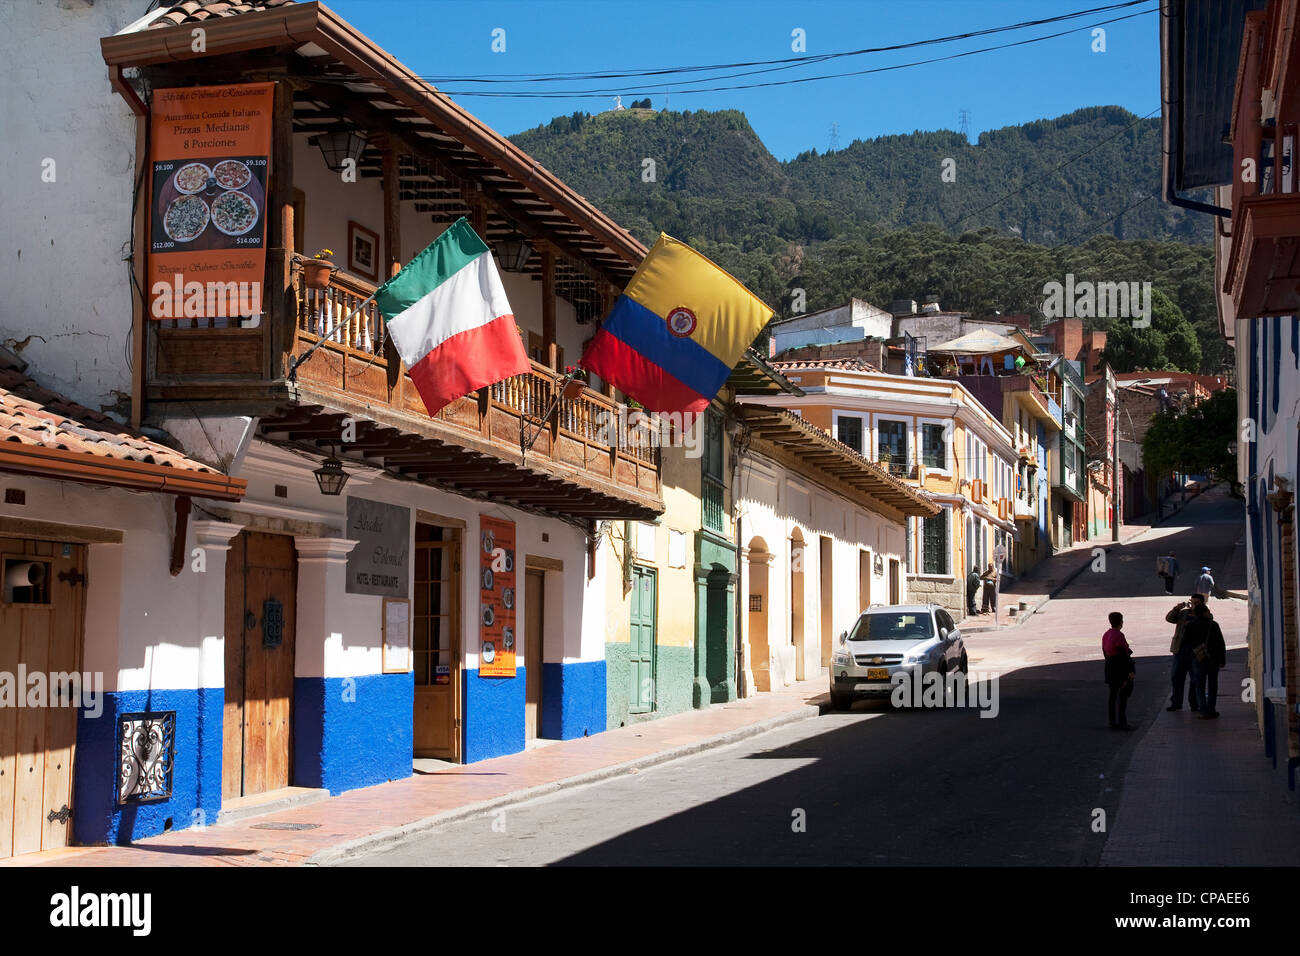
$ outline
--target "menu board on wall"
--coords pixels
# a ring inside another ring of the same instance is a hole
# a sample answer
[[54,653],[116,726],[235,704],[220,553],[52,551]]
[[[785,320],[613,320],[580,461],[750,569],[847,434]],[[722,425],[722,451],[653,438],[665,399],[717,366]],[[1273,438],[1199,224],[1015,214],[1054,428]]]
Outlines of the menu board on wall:
[[261,313],[265,267],[266,199],[269,174],[274,82],[163,89],[154,92],[150,136],[151,199],[148,280],[151,316],[156,319],[221,318],[232,320]]
[[410,508],[348,496],[346,538],[360,542],[347,556],[347,574],[346,589],[348,593],[407,598],[410,572]]
[[480,515],[479,575],[480,677],[516,677],[516,668],[516,526],[512,521]]

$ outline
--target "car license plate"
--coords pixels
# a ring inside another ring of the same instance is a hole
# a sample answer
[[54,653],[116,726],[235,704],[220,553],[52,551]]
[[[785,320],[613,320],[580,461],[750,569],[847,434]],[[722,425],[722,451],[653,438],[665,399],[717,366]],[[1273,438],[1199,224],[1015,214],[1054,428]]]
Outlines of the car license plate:
[[889,674],[888,668],[869,668],[867,672],[867,680],[889,680]]

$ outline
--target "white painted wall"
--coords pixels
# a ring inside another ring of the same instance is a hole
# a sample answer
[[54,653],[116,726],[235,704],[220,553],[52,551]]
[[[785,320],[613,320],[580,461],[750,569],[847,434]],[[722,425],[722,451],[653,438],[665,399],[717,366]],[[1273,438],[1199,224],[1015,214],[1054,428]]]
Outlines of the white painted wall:
[[[797,527],[804,538],[804,678],[813,680],[826,673],[821,664],[820,536],[832,538],[832,641],[851,626],[860,611],[858,571],[860,550],[870,550],[873,556],[872,601],[888,602],[888,560],[894,558],[902,562],[904,538],[903,526],[811,483],[761,454],[750,452],[741,463],[739,502],[742,546],[749,549],[755,538],[762,538],[773,558],[769,566],[767,616],[773,687],[794,682],[797,673],[791,621],[791,586],[790,542]],[[752,687],[752,651],[748,613],[741,613],[741,636],[748,673],[747,686]],[[742,561],[741,591],[737,594],[743,610],[748,608],[750,568]],[[874,575],[874,557],[878,553],[882,559],[882,574]],[[902,601],[907,601],[904,578]]]
[[[123,260],[132,232],[131,204],[134,169],[135,121],[127,105],[110,87],[98,41],[140,17],[144,4],[116,1],[91,4],[81,0],[25,0],[0,4],[0,60],[7,64],[0,95],[0,168],[6,172],[0,195],[0,289],[0,341],[39,369],[42,382],[95,409],[113,406],[131,391],[126,349],[133,308]],[[43,163],[53,159],[54,182],[42,182]]]

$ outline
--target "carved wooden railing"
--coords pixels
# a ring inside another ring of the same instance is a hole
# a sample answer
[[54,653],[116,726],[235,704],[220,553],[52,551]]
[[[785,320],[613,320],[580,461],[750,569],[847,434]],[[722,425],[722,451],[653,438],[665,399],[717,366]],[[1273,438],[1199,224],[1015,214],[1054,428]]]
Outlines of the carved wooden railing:
[[[552,458],[593,471],[610,480],[657,493],[659,464],[657,422],[646,415],[634,427],[624,405],[584,385],[577,397],[556,396],[566,376],[532,360],[530,371],[495,384],[450,404],[434,418],[441,423],[519,450],[522,437],[527,459]],[[333,272],[327,289],[313,289],[298,281],[295,355],[300,355],[322,338],[326,339],[316,351],[335,354],[331,363],[307,361],[298,369],[299,380],[329,385],[346,391],[362,390],[367,401],[381,401],[400,409],[424,414],[408,376],[390,374],[384,342],[384,319],[373,302],[351,315],[375,291],[372,285],[345,273]]]

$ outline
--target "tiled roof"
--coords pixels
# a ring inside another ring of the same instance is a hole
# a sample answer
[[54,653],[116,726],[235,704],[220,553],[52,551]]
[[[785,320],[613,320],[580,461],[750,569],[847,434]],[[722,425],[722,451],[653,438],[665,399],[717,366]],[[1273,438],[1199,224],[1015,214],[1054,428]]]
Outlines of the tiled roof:
[[780,371],[807,369],[846,370],[877,373],[881,370],[864,360],[856,358],[828,359],[814,358],[782,361],[769,361],[770,366]]
[[295,0],[182,0],[182,2],[171,4],[147,26],[151,29],[190,23],[198,23],[211,18],[235,16],[246,13],[257,12],[282,6],[295,2]]
[[0,368],[0,441],[83,453],[91,456],[163,466],[185,471],[218,475],[217,471],[174,450],[151,440],[103,414],[82,406],[59,394],[46,389],[17,371]]

